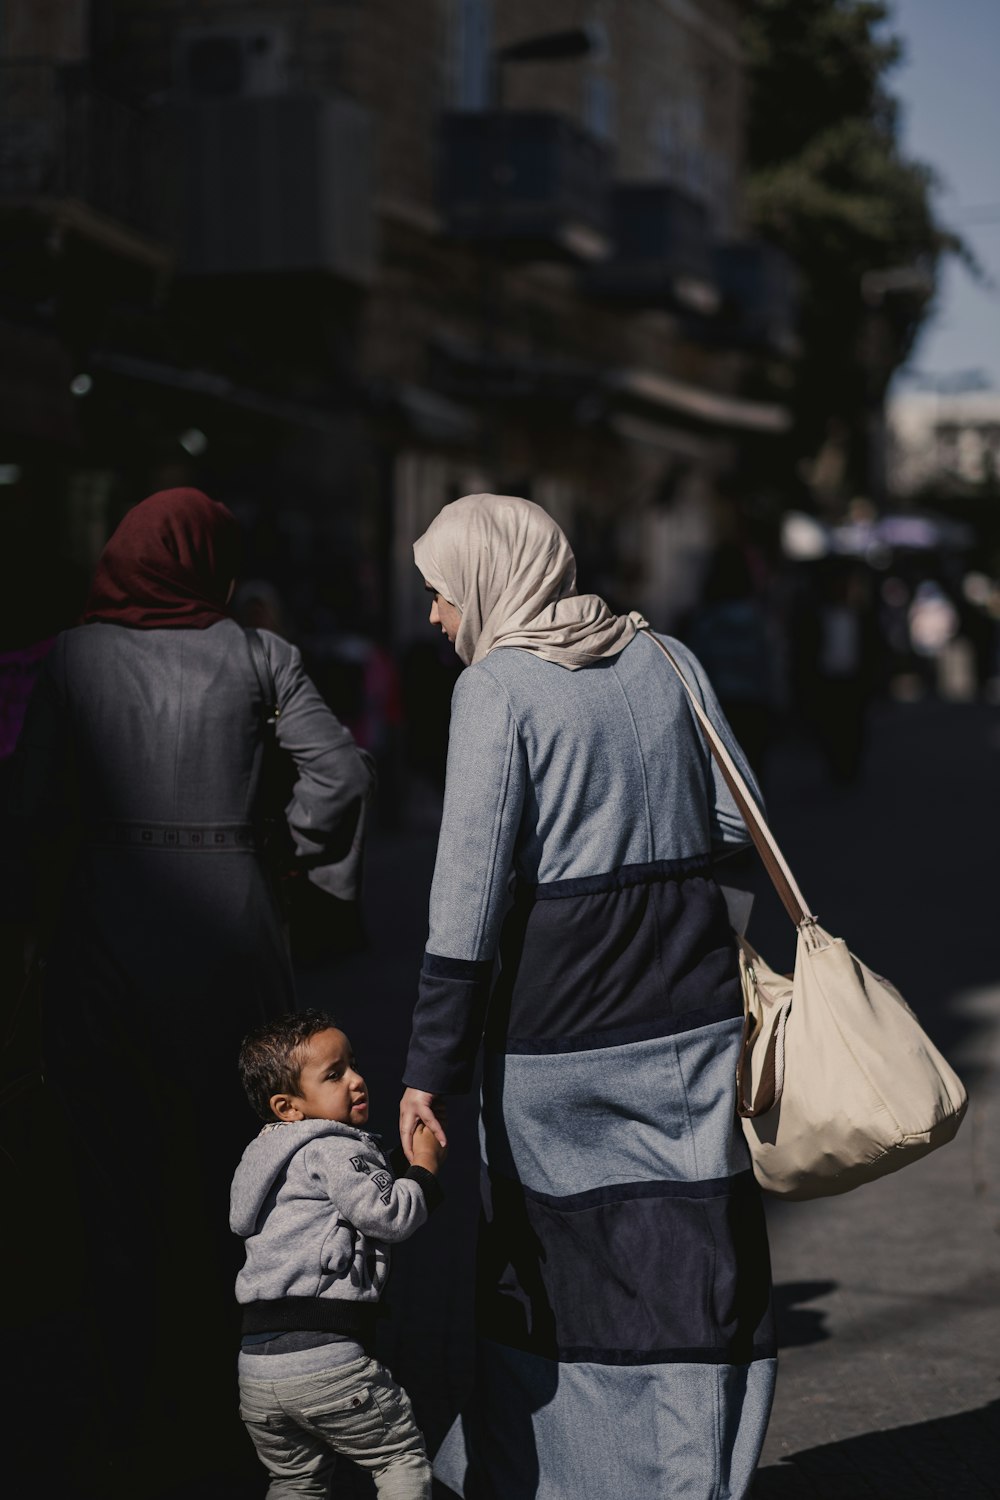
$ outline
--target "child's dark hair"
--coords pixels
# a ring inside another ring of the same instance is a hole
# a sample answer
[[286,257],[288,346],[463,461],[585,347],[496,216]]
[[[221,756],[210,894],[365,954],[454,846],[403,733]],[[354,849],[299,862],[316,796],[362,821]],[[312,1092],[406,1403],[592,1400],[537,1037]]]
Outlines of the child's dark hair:
[[315,1010],[307,1010],[279,1017],[254,1029],[244,1039],[240,1048],[238,1063],[240,1079],[252,1108],[263,1119],[270,1122],[274,1117],[268,1101],[277,1093],[297,1093],[302,1062],[301,1051],[304,1044],[314,1035],[335,1026],[335,1022],[327,1015]]

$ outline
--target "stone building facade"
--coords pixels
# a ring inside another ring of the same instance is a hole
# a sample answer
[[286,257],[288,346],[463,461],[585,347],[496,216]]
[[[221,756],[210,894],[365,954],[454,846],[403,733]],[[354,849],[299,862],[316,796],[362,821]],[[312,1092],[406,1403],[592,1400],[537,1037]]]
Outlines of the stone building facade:
[[[346,608],[401,647],[419,631],[424,602],[409,546],[443,502],[479,487],[529,493],[564,523],[578,550],[582,582],[668,626],[695,598],[706,552],[731,516],[726,503],[746,455],[777,450],[789,419],[781,400],[794,357],[793,276],[776,255],[747,238],[742,195],[745,88],[734,0],[551,0],[542,14],[525,0],[82,0],[58,7],[6,0],[1,43],[7,75],[27,53],[77,68],[79,88],[126,111],[144,130],[140,206],[124,200],[113,249],[114,203],[94,210],[104,236],[101,266],[77,247],[51,271],[76,288],[45,333],[66,354],[50,396],[70,408],[62,481],[80,516],[81,495],[96,494],[85,535],[93,543],[123,507],[155,485],[182,480],[204,484],[246,520],[253,564],[319,617]],[[72,403],[55,386],[82,373],[92,384]],[[0,162],[0,200],[9,226],[16,196]],[[55,187],[64,202],[86,201],[86,180]],[[538,56],[505,51],[529,38]],[[24,435],[6,432],[10,458]]]
[[899,498],[938,496],[958,493],[996,495],[1000,489],[1000,393],[989,391],[942,393],[915,391],[898,394],[890,404],[888,415],[889,445],[889,477],[892,494]]

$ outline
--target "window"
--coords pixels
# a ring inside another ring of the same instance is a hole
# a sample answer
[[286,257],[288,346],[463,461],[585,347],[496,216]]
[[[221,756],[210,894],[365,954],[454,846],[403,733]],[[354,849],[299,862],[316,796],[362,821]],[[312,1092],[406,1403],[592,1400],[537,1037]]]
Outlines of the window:
[[460,110],[479,111],[486,109],[490,101],[490,82],[493,23],[492,0],[452,0],[453,12],[453,98],[455,107]]
[[615,138],[615,95],[613,81],[603,72],[591,70],[587,73],[584,89],[584,121],[591,134],[601,141],[612,142]]

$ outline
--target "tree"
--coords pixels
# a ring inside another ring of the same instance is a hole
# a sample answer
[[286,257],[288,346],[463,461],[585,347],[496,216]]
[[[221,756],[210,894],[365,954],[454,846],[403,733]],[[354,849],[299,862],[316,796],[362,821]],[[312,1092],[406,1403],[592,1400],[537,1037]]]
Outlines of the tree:
[[802,353],[793,395],[796,454],[807,473],[833,432],[844,435],[842,492],[873,488],[871,432],[891,376],[906,357],[931,304],[941,257],[950,251],[969,258],[958,237],[938,223],[930,200],[936,179],[929,166],[905,158],[899,147],[897,108],[885,81],[903,54],[900,40],[885,30],[890,7],[881,0],[756,0],[745,9],[744,42],[750,79],[749,160],[749,208],[754,230],[789,253],[800,273]]

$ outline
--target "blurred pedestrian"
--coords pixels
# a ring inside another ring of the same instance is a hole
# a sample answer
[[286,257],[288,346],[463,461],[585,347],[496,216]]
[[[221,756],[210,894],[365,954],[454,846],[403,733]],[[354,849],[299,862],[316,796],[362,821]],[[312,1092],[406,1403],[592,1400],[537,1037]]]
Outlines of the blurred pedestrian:
[[396,663],[375,622],[345,628],[328,628],[322,633],[305,637],[302,642],[315,682],[330,704],[334,704],[358,744],[372,755],[379,775],[379,824],[394,825],[398,740],[403,718],[401,679]]
[[855,564],[830,558],[823,562],[812,587],[801,592],[790,625],[793,664],[792,678],[797,690],[797,703],[806,728],[815,737],[834,783],[843,786],[855,782],[861,773],[866,748],[869,707],[879,679],[882,646],[876,616],[865,579]]
[[1000,667],[1000,641],[995,606],[1000,603],[1000,592],[995,581],[982,572],[970,571],[962,580],[961,628],[972,652],[976,695],[981,699],[989,699],[991,687]]
[[[575,559],[562,531],[540,507],[515,497],[474,494],[446,506],[413,548],[418,567],[433,595],[430,613],[467,667],[454,690],[443,814],[431,898],[429,934],[406,1069],[399,1130],[406,1151],[417,1121],[443,1135],[438,1100],[470,1090],[485,1026],[482,1084],[483,1216],[477,1257],[477,1383],[434,1463],[449,1491],[479,1496],[622,1496],[747,1497],[763,1438],[776,1374],[764,1216],[734,1106],[733,1083],[743,1024],[737,949],[712,859],[747,844],[745,825],[711,757],[683,687],[639,615],[614,614],[598,596],[577,594]],[[669,648],[751,784],[752,775],[696,658],[674,640]]]
[[945,653],[958,634],[960,627],[959,613],[951,598],[938,581],[932,578],[924,578],[916,585],[908,612],[908,625],[910,639],[926,689],[931,696],[939,692],[941,663]]
[[447,758],[449,705],[461,667],[448,641],[440,639],[413,640],[407,648],[402,660],[401,685],[404,751],[408,784],[407,797],[409,815],[436,828],[439,821]]
[[287,640],[292,639],[292,632],[281,596],[275,585],[266,579],[252,579],[241,582],[235,591],[232,603],[232,614],[242,625],[257,629],[264,629]]
[[[295,1008],[293,978],[276,898],[259,852],[257,818],[269,714],[243,629],[228,613],[239,564],[239,528],[228,510],[194,489],[155,493],[127,514],[101,554],[81,624],[60,634],[44,664],[18,744],[12,813],[42,883],[55,848],[71,834],[60,890],[37,913],[44,955],[44,1078],[74,1127],[56,1174],[80,1183],[83,1222],[67,1227],[64,1254],[85,1260],[87,1297],[76,1341],[64,1327],[64,1357],[73,1361],[82,1397],[61,1419],[64,1449],[74,1448],[98,1495],[182,1495],[187,1474],[216,1475],[214,1496],[250,1456],[229,1395],[236,1334],[229,1301],[240,1250],[227,1225],[228,1180],[254,1125],[236,1075],[236,1055],[242,1034],[270,1014]],[[309,864],[310,878],[338,895],[353,895],[358,880],[362,815],[372,782],[368,765],[304,673],[298,651],[275,634],[260,632],[280,710],[272,733],[298,773],[285,816],[297,856]],[[50,1415],[41,1392],[26,1392],[26,1430],[35,1434]],[[40,1475],[55,1452],[34,1450]],[[177,1447],[164,1435],[184,1430],[185,1442]]]
[[909,631],[908,612],[911,596],[910,589],[904,578],[891,574],[882,581],[878,591],[877,622],[882,642],[883,670],[880,685],[887,692],[898,692],[901,680],[905,686],[914,673],[914,655]]
[[765,755],[774,735],[777,706],[774,644],[771,640],[765,608],[756,590],[745,554],[736,542],[723,542],[714,551],[703,586],[701,599],[683,631],[685,641],[706,670],[723,712],[758,778],[763,774]]

